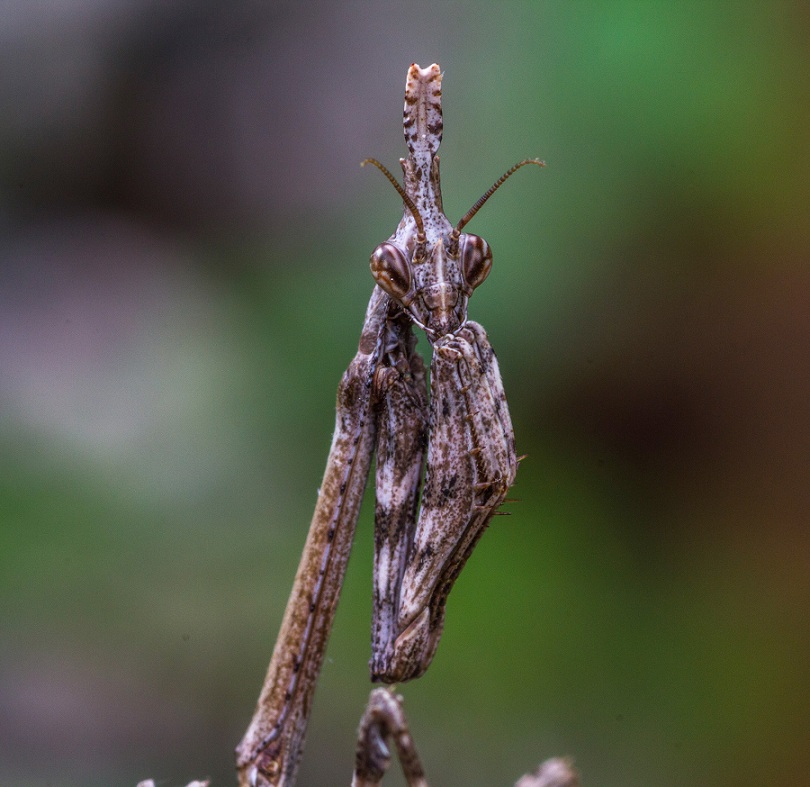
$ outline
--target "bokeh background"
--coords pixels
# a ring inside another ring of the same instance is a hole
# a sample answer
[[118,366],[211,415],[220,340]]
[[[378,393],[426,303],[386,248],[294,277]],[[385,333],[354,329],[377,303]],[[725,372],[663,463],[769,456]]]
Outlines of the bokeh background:
[[[402,203],[377,172],[359,169],[360,159],[374,155],[396,170],[406,68],[438,61],[445,71],[444,191],[446,212],[457,219],[504,169],[527,155],[547,159],[546,171],[522,170],[501,190],[469,227],[491,242],[496,267],[470,305],[498,351],[523,461],[510,518],[496,518],[450,596],[446,634],[427,677],[403,688],[413,733],[434,785],[507,785],[548,755],[572,754],[588,785],[810,785],[810,536],[810,219],[810,14],[803,2],[325,2],[114,0],[17,0],[0,3],[0,783],[4,785],[131,785],[149,776],[168,786],[207,776],[217,785],[234,784],[232,750],[249,722],[295,569],[330,443],[336,385],[355,348],[371,284],[367,256],[398,222]],[[300,785],[348,784],[356,726],[368,693],[372,512],[368,495],[314,710]]]

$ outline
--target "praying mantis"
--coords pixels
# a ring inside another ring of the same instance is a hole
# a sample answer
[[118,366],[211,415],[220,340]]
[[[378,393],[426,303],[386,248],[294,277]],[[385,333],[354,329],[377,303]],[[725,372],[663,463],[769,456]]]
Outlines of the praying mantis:
[[[443,213],[437,150],[442,137],[441,72],[437,63],[424,69],[413,63],[407,73],[403,124],[409,156],[402,160],[403,186],[376,159],[365,160],[380,169],[397,190],[404,204],[403,216],[392,236],[374,249],[369,263],[375,283],[361,332],[358,350],[338,385],[334,435],[313,518],[255,714],[236,752],[241,787],[292,786],[304,743],[311,705],[347,564],[359,509],[374,453],[376,495],[371,680],[397,684],[423,675],[432,661],[442,633],[446,599],[465,562],[514,481],[518,465],[513,430],[497,361],[483,327],[467,319],[467,301],[491,271],[492,253],[484,238],[461,231],[494,191],[520,167],[544,162],[528,158],[509,169],[454,226]],[[415,349],[414,325],[423,331],[432,347],[429,397],[426,369]]]

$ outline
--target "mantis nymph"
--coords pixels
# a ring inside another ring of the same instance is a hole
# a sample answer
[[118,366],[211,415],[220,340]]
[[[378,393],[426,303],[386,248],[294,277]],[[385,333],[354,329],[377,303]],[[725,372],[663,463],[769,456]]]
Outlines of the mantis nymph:
[[[461,230],[505,179],[525,164],[544,165],[540,160],[524,160],[507,171],[455,226],[443,215],[437,150],[442,137],[441,72],[437,64],[424,69],[413,63],[407,75],[403,126],[410,156],[401,160],[405,183],[402,187],[378,161],[366,160],[381,169],[401,195],[405,210],[395,233],[371,253],[371,271],[376,283],[365,316],[357,354],[344,374],[338,390],[335,433],[311,526],[256,712],[236,753],[241,785],[293,785],[312,700],[343,579],[372,456],[376,452],[375,547],[371,679],[391,683],[422,676],[434,656],[442,632],[446,598],[472,550],[514,481],[518,462],[511,421],[495,356],[483,327],[467,319],[467,304],[474,290],[486,279],[492,264],[491,250],[484,239]],[[423,361],[415,351],[414,325],[423,330],[432,347],[429,398]]]

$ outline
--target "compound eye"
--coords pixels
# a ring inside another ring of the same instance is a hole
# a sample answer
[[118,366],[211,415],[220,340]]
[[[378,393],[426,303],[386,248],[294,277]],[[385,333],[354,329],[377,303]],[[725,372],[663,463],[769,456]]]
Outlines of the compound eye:
[[459,258],[465,280],[472,289],[476,288],[487,278],[492,266],[492,253],[488,243],[480,236],[469,234],[462,234],[459,241]]
[[411,280],[411,275],[408,263],[404,254],[395,246],[387,241],[377,246],[370,257],[370,266],[372,274],[377,284],[389,295],[398,300],[403,300],[410,290]]

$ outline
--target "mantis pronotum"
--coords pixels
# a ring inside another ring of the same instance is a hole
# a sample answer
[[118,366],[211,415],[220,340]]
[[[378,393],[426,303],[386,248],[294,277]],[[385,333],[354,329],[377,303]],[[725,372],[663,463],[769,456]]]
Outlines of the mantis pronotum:
[[[371,253],[371,270],[376,282],[367,310],[357,353],[344,374],[338,390],[334,436],[314,515],[256,712],[236,754],[241,785],[293,785],[304,741],[311,703],[342,583],[372,455],[376,451],[375,547],[371,679],[391,683],[422,676],[432,660],[441,635],[446,597],[477,541],[513,483],[517,466],[512,427],[496,359],[482,326],[467,320],[467,300],[488,275],[493,259],[487,242],[461,230],[502,182],[525,163],[544,164],[537,159],[523,161],[508,170],[454,227],[443,214],[437,151],[442,136],[441,73],[436,63],[425,69],[413,63],[407,74],[403,128],[410,155],[402,161],[404,188],[378,161],[366,160],[381,169],[404,199],[404,214],[394,234]],[[415,351],[414,324],[423,330],[432,346],[429,401],[424,364]],[[427,444],[424,487],[419,490]]]

